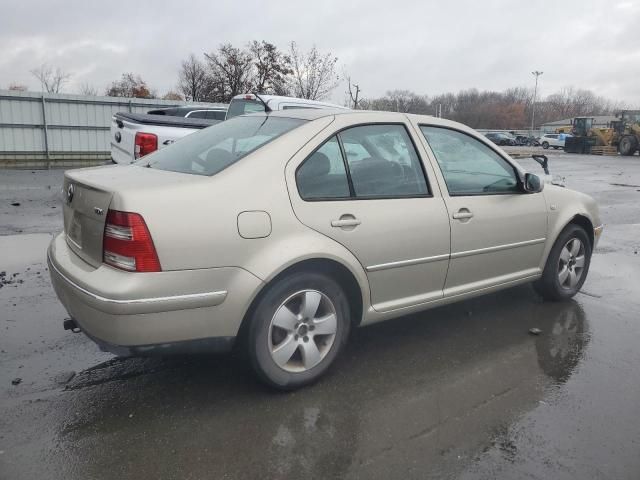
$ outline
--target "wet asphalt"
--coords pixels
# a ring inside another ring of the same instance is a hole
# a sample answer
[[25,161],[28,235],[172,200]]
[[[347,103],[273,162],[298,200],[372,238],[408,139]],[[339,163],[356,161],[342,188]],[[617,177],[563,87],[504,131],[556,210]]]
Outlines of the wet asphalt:
[[[569,186],[592,195],[599,201],[605,230],[583,290],[571,302],[543,303],[528,285],[356,330],[346,351],[330,374],[315,385],[293,393],[276,393],[258,384],[238,355],[131,359],[119,359],[102,352],[82,334],[67,333],[61,328],[65,313],[51,288],[45,261],[45,247],[62,225],[59,195],[62,171],[0,171],[0,272],[0,354],[0,479],[140,479],[437,478],[640,479],[640,157],[577,156],[560,153],[550,155],[551,172],[565,176]],[[527,331],[535,327],[543,332],[535,337]]]

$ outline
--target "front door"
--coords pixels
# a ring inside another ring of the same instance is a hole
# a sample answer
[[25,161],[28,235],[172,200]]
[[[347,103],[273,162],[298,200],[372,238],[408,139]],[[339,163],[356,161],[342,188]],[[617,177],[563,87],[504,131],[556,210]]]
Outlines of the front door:
[[379,311],[386,311],[441,298],[448,265],[450,234],[449,222],[442,196],[430,188],[428,178],[432,173],[431,167],[425,170],[404,122],[405,117],[398,115],[398,123],[374,123],[377,118],[376,114],[362,114],[362,121],[373,121],[365,125],[352,126],[339,115],[331,126],[333,130],[288,164],[287,178],[293,207],[297,216],[304,224],[342,244],[354,255],[366,270],[370,285],[373,307]]
[[444,186],[445,200],[451,221],[451,259],[444,292],[446,297],[538,275],[546,237],[547,225],[546,204],[542,193],[527,193],[522,190],[517,170],[509,161],[488,145],[468,133],[448,128],[421,125],[420,128],[432,151],[439,167],[438,178]]

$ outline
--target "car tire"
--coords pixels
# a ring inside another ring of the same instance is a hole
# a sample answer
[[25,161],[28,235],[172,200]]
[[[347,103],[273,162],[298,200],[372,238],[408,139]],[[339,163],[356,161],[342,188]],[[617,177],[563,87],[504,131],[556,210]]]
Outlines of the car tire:
[[328,370],[346,343],[351,325],[349,304],[344,291],[335,280],[323,274],[307,272],[297,272],[276,281],[258,301],[250,314],[247,341],[247,352],[253,369],[261,380],[270,386],[282,390],[292,390],[313,383]]
[[558,301],[570,299],[579,291],[587,277],[592,251],[591,242],[586,232],[581,226],[574,224],[569,224],[560,234],[556,240],[550,252],[541,278],[533,284],[536,291],[546,300]]
[[542,143],[543,150],[544,149],[548,149],[549,147],[549,143],[545,141],[545,142]]

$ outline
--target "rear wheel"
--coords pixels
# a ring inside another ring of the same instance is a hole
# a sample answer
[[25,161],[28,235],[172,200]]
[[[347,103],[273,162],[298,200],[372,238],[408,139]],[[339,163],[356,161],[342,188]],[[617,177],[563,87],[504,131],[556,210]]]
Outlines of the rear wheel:
[[627,135],[627,136],[622,137],[619,143],[619,148],[620,154],[627,156],[633,155],[638,147],[637,141],[634,136]]
[[551,250],[541,278],[534,283],[534,287],[541,296],[548,300],[563,300],[571,298],[580,290],[587,276],[592,252],[589,238],[583,228],[574,224],[570,224],[560,234]]
[[279,389],[290,390],[312,383],[325,373],[337,356],[346,342],[350,328],[349,309],[346,296],[339,284],[329,277],[321,274],[301,272],[293,274],[280,280],[270,288],[259,301],[250,318],[248,341],[247,347],[252,366],[259,377],[269,385]]
[[543,149],[548,149],[549,147],[549,143],[545,141],[542,144]]

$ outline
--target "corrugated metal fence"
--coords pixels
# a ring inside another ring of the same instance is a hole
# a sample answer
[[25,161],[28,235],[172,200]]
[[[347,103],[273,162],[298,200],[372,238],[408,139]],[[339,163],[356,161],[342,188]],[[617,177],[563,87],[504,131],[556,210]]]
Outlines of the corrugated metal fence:
[[86,165],[96,164],[109,160],[110,141],[109,132],[112,115],[120,111],[144,113],[151,109],[185,104],[185,102],[153,99],[122,98],[10,91],[0,90],[0,167],[40,167]]

